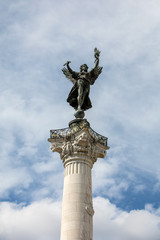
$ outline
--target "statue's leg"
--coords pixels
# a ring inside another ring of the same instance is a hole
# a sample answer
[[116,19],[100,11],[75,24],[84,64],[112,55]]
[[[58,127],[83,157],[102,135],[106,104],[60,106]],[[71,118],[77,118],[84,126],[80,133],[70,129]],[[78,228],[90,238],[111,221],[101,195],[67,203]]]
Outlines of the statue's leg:
[[83,94],[81,98],[80,108],[77,109],[80,110],[85,110],[83,109],[82,109],[83,103],[84,105],[85,98],[88,93],[88,89],[83,89]]
[[79,80],[78,83],[78,95],[77,99],[78,105],[78,109],[76,110],[81,110],[82,104],[83,106],[84,96],[83,84],[82,80]]

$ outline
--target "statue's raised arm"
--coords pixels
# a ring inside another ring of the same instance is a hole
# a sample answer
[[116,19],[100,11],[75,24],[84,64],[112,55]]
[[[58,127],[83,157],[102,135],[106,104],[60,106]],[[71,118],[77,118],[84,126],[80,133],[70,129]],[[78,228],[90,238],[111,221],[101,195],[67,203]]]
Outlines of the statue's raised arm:
[[89,73],[90,80],[90,84],[93,85],[95,81],[98,77],[102,71],[103,67],[99,67],[99,60],[100,52],[96,47],[94,50],[95,64],[94,69],[93,67]]

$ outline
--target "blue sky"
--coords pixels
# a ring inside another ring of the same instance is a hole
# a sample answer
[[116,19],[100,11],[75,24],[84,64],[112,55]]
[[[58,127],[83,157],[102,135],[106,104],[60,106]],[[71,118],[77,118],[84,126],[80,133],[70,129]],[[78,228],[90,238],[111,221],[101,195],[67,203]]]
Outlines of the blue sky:
[[79,1],[23,0],[1,1],[0,8],[0,76],[0,111],[1,115],[0,119],[0,202],[0,240],[44,240],[59,239],[60,229],[62,190],[63,192],[63,167],[59,155],[50,151],[48,141],[50,129],[65,128],[73,118],[74,109],[69,106],[66,99],[72,85],[65,77],[61,70],[65,61],[70,60],[73,70],[78,71],[81,64],[86,63],[91,69],[94,65],[94,48],[101,50],[100,63],[104,70],[91,89],[90,95],[93,107],[86,112],[86,117],[95,131],[107,137],[110,148],[105,159],[98,159],[93,168],[93,199],[95,212],[94,219],[94,238],[102,240],[160,240],[160,234],[160,136],[160,110],[159,106],[160,98],[160,29],[160,2],[156,0],[122,0],[83,0]]

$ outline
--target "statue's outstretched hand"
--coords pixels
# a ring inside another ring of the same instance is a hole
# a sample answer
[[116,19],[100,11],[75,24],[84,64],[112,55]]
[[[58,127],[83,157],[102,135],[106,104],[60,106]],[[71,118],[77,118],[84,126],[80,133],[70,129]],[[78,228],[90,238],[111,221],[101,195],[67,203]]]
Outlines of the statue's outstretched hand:
[[100,51],[96,48],[95,47],[94,52],[95,62],[99,61]]
[[71,61],[67,61],[63,66],[65,66],[69,64],[70,62],[71,64]]

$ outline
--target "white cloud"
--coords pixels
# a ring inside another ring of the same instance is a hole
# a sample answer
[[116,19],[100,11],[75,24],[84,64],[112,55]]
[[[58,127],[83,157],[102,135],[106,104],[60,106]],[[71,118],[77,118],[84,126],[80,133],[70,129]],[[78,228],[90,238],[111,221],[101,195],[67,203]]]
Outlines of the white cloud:
[[59,239],[60,225],[60,219],[61,203],[57,202],[53,202],[47,199],[40,202],[35,202],[28,206],[23,206],[14,204],[6,203],[1,203],[0,208],[0,213],[1,211],[0,218],[0,239],[13,240],[22,240],[20,239],[27,240],[37,239],[44,240],[49,240],[53,238],[55,239]]
[[[93,193],[97,195],[104,195],[111,198],[118,199],[116,200],[123,198],[123,192],[124,192],[128,189],[130,182],[128,178],[125,178],[125,176],[122,177],[122,174],[119,174],[120,164],[121,163],[117,160],[119,159],[111,158],[107,161],[98,159],[98,163],[95,164],[93,170]],[[125,175],[124,171],[123,174]]]
[[[94,168],[94,178],[93,183],[94,191],[100,193],[108,192],[108,196],[120,199],[133,181],[135,193],[145,190],[145,183],[137,183],[136,178],[137,171],[141,176],[142,171],[157,178],[157,183],[153,191],[159,191],[159,122],[160,118],[159,107],[159,80],[160,76],[159,69],[160,62],[159,53],[159,43],[160,39],[159,28],[160,20],[159,9],[160,5],[159,1],[142,0],[130,1],[107,0],[97,1],[61,1],[57,2],[48,0],[44,1],[5,1],[0,17],[3,23],[1,31],[2,35],[1,42],[1,63],[0,67],[1,81],[0,109],[1,115],[0,127],[1,131],[0,149],[1,159],[1,173],[3,183],[1,193],[7,196],[9,189],[21,186],[26,188],[40,179],[41,187],[29,191],[34,200],[43,198],[52,193],[62,191],[62,179],[58,186],[51,186],[56,177],[61,178],[63,169],[61,161],[58,155],[51,157],[47,143],[50,129],[67,127],[69,121],[73,119],[73,111],[65,101],[71,87],[61,72],[62,65],[67,60],[71,60],[73,67],[76,71],[84,60],[91,67],[93,63],[93,50],[96,45],[101,51],[101,60],[100,64],[104,67],[101,75],[91,90],[92,109],[86,112],[86,118],[91,122],[91,127],[101,134],[109,137],[109,144],[111,148],[108,152],[106,160],[97,162]],[[120,172],[125,174],[120,176]]]
[[[11,240],[21,240],[19,239],[28,240],[36,239],[45,240],[50,240],[54,238],[54,240],[58,240],[60,237],[61,207],[61,202],[54,202],[50,199],[45,199],[39,202],[35,202],[30,205],[26,206],[9,203],[4,202],[0,204],[0,239]],[[97,239],[105,240],[107,236],[108,240],[151,240],[159,240],[160,230],[159,226],[160,222],[159,210],[154,210],[153,212],[153,207],[146,206],[146,210],[135,210],[130,212],[126,212],[119,209],[113,204],[112,204],[106,199],[100,197],[94,198],[94,208],[95,212],[94,219],[94,238]]]
[[159,228],[160,221],[160,217],[153,213],[147,210],[134,210],[128,213],[117,208],[106,199],[100,198],[95,198],[94,201],[95,214],[94,219],[94,238],[104,240],[107,238],[110,240],[129,240],[127,239],[134,240],[158,240],[160,235],[160,226]]
[[[56,154],[52,154],[49,148],[50,144],[47,140],[49,137],[49,131],[52,127],[52,118],[56,124],[56,117],[49,117],[50,109],[45,101],[41,99],[30,99],[29,101],[19,94],[9,90],[3,92],[0,97],[1,124],[0,122],[1,133],[0,146],[1,150],[0,152],[1,156],[0,161],[0,177],[1,183],[0,190],[1,198],[7,199],[11,190],[15,193],[21,192],[20,188],[26,191],[36,183],[40,185],[42,184],[41,188],[45,187],[45,192],[40,189],[34,189],[34,193],[30,192],[30,198],[37,196],[37,200],[47,195],[47,193],[53,194],[54,191],[61,192],[63,179],[63,169],[62,162]],[[59,188],[55,185],[50,184],[51,174],[52,176],[52,180],[57,177],[62,179],[59,182]],[[60,122],[57,115],[57,127]],[[54,112],[50,114],[54,116]],[[50,175],[46,172],[50,172]]]
[[32,180],[30,174],[27,169],[23,167],[19,167],[13,168],[8,167],[3,170],[1,170],[0,179],[1,184],[0,187],[0,194],[1,198],[8,198],[9,192],[10,190],[16,188],[18,191],[18,188],[22,188],[26,189],[31,184]]

